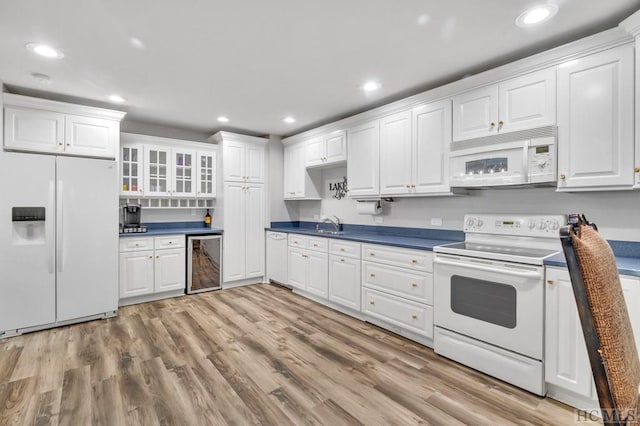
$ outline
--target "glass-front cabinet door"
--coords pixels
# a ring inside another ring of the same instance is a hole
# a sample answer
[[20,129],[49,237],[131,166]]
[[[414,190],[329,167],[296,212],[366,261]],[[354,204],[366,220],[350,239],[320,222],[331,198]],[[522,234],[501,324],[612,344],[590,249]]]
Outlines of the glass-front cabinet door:
[[171,178],[171,169],[172,171],[171,158],[172,150],[169,148],[145,145],[144,153],[146,162],[144,179],[145,185],[145,195],[152,196],[161,196],[166,197],[172,195]]
[[196,194],[198,198],[216,198],[216,152],[211,152],[198,152],[197,157],[197,171],[196,188],[197,192]]
[[143,156],[143,149],[142,145],[132,144],[123,144],[121,148],[120,162],[121,166],[121,179],[120,194],[124,196],[142,196],[144,188],[142,172]]
[[175,197],[186,197],[193,198],[196,194],[196,153],[193,151],[173,148],[172,153],[173,184],[172,186],[171,195]]

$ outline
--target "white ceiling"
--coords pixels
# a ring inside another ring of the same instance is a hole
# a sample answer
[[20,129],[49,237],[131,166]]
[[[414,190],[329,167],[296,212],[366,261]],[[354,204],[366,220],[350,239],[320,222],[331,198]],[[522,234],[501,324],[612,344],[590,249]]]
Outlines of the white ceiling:
[[[534,28],[525,29],[514,26],[515,17],[537,0],[237,0],[233,1],[209,0],[0,0],[0,79],[14,92],[28,93],[53,92],[47,96],[60,99],[81,98],[96,106],[114,92],[128,98],[127,104],[114,107],[128,112],[127,119],[212,133],[220,129],[240,130],[256,134],[288,135],[462,77],[617,25],[620,20],[640,8],[640,0],[556,0],[560,12],[550,21]],[[44,42],[63,50],[65,58],[57,61],[38,57],[24,48],[27,42]],[[379,79],[383,88],[374,94],[365,94],[359,87],[367,79]],[[50,75],[52,84],[44,86],[30,76],[35,72]],[[295,124],[283,124],[282,117],[293,114],[298,120]],[[215,117],[225,114],[232,121],[223,126]],[[143,43],[143,48],[132,45],[132,37]]]

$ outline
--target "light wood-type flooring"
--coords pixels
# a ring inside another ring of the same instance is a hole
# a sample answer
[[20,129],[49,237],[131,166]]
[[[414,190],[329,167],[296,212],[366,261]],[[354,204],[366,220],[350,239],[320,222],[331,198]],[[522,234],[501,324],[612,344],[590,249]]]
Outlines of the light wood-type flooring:
[[200,294],[121,308],[118,317],[29,334],[0,341],[0,425],[45,424],[82,425],[190,425],[259,424],[282,425],[324,424],[328,425],[357,424],[376,425],[447,424],[498,425],[511,424],[544,425],[576,424],[573,409],[549,399],[542,399],[436,355],[432,350],[315,303],[276,285],[255,285],[228,290]]

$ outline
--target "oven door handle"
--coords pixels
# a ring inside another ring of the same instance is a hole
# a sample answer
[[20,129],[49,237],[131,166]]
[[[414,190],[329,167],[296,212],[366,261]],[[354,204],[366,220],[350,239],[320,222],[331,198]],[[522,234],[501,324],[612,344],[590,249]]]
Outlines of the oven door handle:
[[436,258],[432,260],[434,264],[464,268],[479,270],[488,272],[501,273],[526,278],[534,278],[541,279],[542,275],[538,272],[534,271],[520,271],[505,269],[497,269],[481,266],[473,265],[466,263],[462,264],[454,262],[450,262]]

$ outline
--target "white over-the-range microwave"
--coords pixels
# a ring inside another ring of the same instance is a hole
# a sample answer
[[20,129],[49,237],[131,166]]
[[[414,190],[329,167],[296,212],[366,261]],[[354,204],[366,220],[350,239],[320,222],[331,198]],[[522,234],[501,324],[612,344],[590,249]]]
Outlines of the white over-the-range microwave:
[[556,155],[556,136],[548,136],[500,143],[486,144],[450,151],[450,186],[469,188],[476,187],[493,187],[538,184],[553,184],[557,178]]

